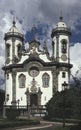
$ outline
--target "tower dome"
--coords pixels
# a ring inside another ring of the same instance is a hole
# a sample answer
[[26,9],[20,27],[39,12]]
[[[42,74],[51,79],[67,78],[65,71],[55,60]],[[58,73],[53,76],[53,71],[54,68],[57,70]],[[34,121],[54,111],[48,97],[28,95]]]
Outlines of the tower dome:
[[61,15],[60,20],[57,24],[57,27],[62,27],[67,28],[67,26],[65,22],[63,22],[63,17]]
[[63,21],[63,17],[61,15],[60,20],[59,22],[58,22],[56,26],[52,31],[51,37],[53,38],[56,34],[63,33],[64,34],[71,35],[70,28],[68,27],[67,26],[65,22]]
[[13,23],[11,27],[7,33],[5,33],[4,40],[5,38],[6,48],[6,62],[7,66],[9,64],[14,64],[18,63],[22,56],[22,52],[24,49],[24,35],[20,32],[19,31],[16,26],[16,23],[13,19]]
[[16,23],[17,22],[13,21],[13,25],[12,26],[6,34],[5,32],[5,37],[4,38],[5,40],[10,37],[16,37],[22,40],[23,42],[24,38],[24,35],[20,32],[19,31],[17,27],[16,28]]
[[17,22],[13,21],[13,25],[12,26],[9,30],[9,32],[14,32],[19,33],[19,31],[17,27],[16,28],[16,23]]

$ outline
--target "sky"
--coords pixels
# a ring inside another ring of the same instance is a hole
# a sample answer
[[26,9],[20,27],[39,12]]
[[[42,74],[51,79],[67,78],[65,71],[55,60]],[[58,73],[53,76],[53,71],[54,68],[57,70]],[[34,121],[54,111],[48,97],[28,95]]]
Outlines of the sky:
[[[36,28],[36,35],[37,39],[41,42],[41,46],[44,42],[44,41],[46,42],[49,48],[51,48],[51,37],[50,37],[52,29],[53,29],[59,20],[60,15],[62,14],[64,21],[71,30],[72,34],[71,38],[70,39],[70,50],[71,62],[73,65],[71,72],[74,76],[77,70],[79,70],[81,70],[81,0],[40,0],[0,0],[0,77],[1,81],[0,84],[0,88],[4,88],[4,83],[3,85],[4,78],[4,74],[1,68],[4,66],[5,62],[5,46],[4,35],[9,29],[12,25],[13,17],[15,16],[16,21],[16,25],[23,34],[24,32],[25,40],[25,45],[29,45],[27,44],[30,40],[31,36],[30,37],[32,28],[34,25]],[[80,71],[79,71],[79,77],[81,73]]]

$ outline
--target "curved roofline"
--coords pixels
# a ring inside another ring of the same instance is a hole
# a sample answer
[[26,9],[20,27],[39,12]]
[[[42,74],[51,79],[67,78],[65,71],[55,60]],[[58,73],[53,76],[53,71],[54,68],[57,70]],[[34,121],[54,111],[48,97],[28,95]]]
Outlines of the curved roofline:
[[7,66],[4,66],[2,69],[4,70],[16,68],[23,68],[26,63],[29,64],[27,63],[36,61],[40,63],[45,67],[54,67],[55,66],[59,68],[61,67],[65,67],[70,69],[74,66],[73,65],[69,63],[70,64],[66,63],[52,62],[45,62],[39,58],[33,57],[30,58],[26,60],[21,64],[15,64]]

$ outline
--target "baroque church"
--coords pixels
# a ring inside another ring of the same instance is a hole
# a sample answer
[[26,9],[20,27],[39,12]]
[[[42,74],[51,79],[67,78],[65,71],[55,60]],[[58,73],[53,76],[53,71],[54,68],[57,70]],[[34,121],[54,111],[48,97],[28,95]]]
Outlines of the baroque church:
[[4,38],[5,40],[5,67],[4,65],[3,69],[5,72],[5,87],[6,91],[5,98],[5,105],[8,106],[18,105],[27,107],[28,106],[32,107],[35,106],[39,107],[40,106],[44,106],[52,97],[57,91],[61,92],[64,88],[63,87],[69,88],[70,86],[70,68],[71,70],[72,66],[70,63],[70,42],[69,40],[71,33],[69,28],[63,20],[63,17],[60,17],[60,19],[56,26],[51,32],[51,44],[50,42],[52,55],[50,56],[48,47],[47,46],[45,42],[41,50],[40,47],[42,43],[35,39],[28,43],[29,44],[29,48],[27,50],[25,49],[24,36],[21,32],[19,32],[16,26],[16,22],[14,20],[12,26],[7,33],[6,32]]

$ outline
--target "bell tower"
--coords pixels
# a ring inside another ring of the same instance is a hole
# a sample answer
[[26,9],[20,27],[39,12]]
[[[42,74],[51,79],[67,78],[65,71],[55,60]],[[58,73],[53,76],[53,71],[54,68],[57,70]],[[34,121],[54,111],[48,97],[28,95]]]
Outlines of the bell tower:
[[13,25],[12,26],[6,34],[5,32],[5,38],[4,36],[5,41],[5,45],[6,49],[5,51],[6,65],[18,63],[16,62],[20,61],[22,53],[22,52],[24,45],[23,40],[24,42],[24,38],[23,34],[21,34],[18,30],[16,26],[16,23],[13,19]]
[[52,40],[53,54],[56,60],[56,61],[64,63],[66,63],[70,62],[70,52],[69,43],[69,39],[71,34],[70,30],[65,23],[64,21],[63,23],[63,18],[61,15],[60,20],[59,22],[58,22],[56,27],[52,30],[52,35],[51,33]]
[[70,63],[70,46],[69,39],[71,34],[70,30],[67,26],[65,22],[63,22],[63,17],[61,16],[58,23],[57,22],[57,26],[53,29],[51,34],[52,40],[52,55],[55,60],[56,63],[58,63],[58,73],[59,71],[58,78],[58,91],[61,91],[62,89],[62,85],[65,81],[68,85],[67,86],[68,89],[70,87],[69,82],[70,84],[70,69],[72,66]]

